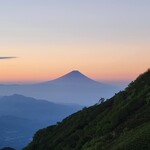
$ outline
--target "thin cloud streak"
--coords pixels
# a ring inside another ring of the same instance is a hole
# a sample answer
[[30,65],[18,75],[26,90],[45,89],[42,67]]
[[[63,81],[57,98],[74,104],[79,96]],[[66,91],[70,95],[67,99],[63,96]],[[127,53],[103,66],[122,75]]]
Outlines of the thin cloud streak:
[[9,59],[14,59],[18,57],[0,57],[0,60]]

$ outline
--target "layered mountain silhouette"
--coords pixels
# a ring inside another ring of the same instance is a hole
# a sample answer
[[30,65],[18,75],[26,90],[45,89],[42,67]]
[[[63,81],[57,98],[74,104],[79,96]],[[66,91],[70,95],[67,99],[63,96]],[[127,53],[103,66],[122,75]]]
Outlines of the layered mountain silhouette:
[[15,148],[16,150],[20,150],[28,143],[29,143],[32,138],[34,132],[39,129],[47,126],[50,124],[54,124],[59,121],[60,121],[65,117],[81,109],[82,107],[83,106],[75,105],[71,105],[57,104],[44,100],[38,100],[30,97],[26,97],[21,95],[15,94],[16,95],[9,96],[5,96],[0,98],[0,148],[8,146]]
[[34,137],[33,140],[24,150],[150,150],[150,70],[141,75],[124,90],[120,92],[108,100],[104,102],[104,101],[93,106],[88,108],[84,108],[83,110],[76,113],[68,117],[58,124],[44,129],[37,132]]
[[78,71],[73,71],[57,79],[41,83],[29,85],[0,85],[0,95],[11,95],[16,93],[40,99],[46,99],[54,102],[69,103],[73,103],[83,105],[91,105],[96,103],[101,97],[108,98],[121,89],[118,87],[113,86],[97,82],[87,77]]

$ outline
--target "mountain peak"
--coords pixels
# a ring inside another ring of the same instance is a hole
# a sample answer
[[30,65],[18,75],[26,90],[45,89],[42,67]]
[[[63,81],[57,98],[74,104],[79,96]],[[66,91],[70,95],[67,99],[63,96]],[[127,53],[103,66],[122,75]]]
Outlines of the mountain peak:
[[79,75],[83,74],[81,72],[77,70],[74,70],[68,73],[69,74],[81,74]]
[[52,82],[57,83],[55,82],[60,83],[66,83],[64,84],[68,83],[66,84],[70,83],[68,84],[72,83],[70,84],[74,83],[77,84],[78,83],[82,84],[80,83],[97,83],[97,82],[91,79],[85,75],[81,73],[81,72],[77,70],[74,70],[70,72],[52,81]]
[[71,72],[74,73],[81,73],[77,70],[74,70],[70,72],[71,74]]
[[72,80],[77,81],[86,81],[84,80],[88,81],[86,80],[92,80],[77,70],[74,70],[70,72],[55,80],[59,80],[70,81],[74,81]]
[[63,76],[64,77],[65,76],[67,76],[70,77],[68,76],[73,77],[86,77],[86,76],[77,70],[74,70],[70,72]]

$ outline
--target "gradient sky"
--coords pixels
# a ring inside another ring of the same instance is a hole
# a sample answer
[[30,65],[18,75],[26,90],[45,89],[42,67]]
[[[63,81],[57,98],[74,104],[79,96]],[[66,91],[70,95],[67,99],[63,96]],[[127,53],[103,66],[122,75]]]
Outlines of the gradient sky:
[[0,73],[0,83],[24,81],[43,81],[53,79],[66,73],[73,70],[78,70],[96,80],[132,80],[150,67],[150,0],[4,0],[0,2]]

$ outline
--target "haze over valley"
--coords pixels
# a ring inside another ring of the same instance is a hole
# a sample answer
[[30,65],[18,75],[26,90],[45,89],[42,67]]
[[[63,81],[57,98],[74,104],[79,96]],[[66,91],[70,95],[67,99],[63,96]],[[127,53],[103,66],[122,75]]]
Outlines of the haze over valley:
[[76,70],[71,72],[70,72],[65,75],[54,80],[49,81],[41,83],[24,85],[0,85],[0,95],[4,95],[21,94],[27,96],[33,97],[39,99],[46,99],[53,102],[58,103],[69,103],[81,105],[88,106],[92,105],[98,102],[101,97],[105,98],[105,99],[109,98],[119,91],[123,89],[121,86],[102,83],[93,80]]

